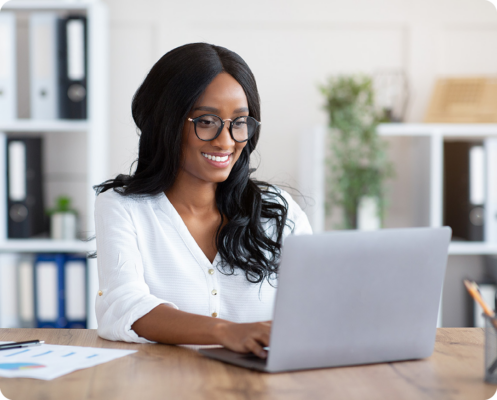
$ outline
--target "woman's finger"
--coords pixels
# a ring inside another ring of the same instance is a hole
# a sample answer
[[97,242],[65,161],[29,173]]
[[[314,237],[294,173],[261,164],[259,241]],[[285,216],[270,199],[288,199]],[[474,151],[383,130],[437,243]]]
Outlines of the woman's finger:
[[267,351],[263,349],[264,348],[255,341],[256,340],[251,340],[247,345],[249,346],[247,346],[252,353],[259,357],[263,359],[266,359],[267,357]]
[[257,341],[258,342],[265,347],[269,345],[270,333],[267,331],[259,331],[254,337]]

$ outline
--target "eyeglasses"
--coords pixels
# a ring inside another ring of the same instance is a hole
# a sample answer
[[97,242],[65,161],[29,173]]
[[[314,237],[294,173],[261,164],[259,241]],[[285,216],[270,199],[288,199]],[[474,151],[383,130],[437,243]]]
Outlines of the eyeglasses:
[[206,114],[195,118],[188,118],[188,121],[193,122],[196,135],[201,141],[210,141],[216,139],[222,131],[224,127],[225,121],[230,121],[229,130],[231,136],[234,141],[241,143],[245,142],[252,138],[257,128],[262,123],[249,116],[243,116],[235,118],[234,120],[228,119],[223,120],[219,116],[212,114]]

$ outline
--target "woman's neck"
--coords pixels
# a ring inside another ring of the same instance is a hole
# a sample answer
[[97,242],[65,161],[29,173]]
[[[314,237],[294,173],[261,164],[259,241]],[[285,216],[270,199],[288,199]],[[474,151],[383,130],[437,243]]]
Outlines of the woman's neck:
[[165,193],[169,200],[180,214],[187,212],[194,215],[217,212],[216,202],[215,198],[217,183],[207,182],[201,180],[183,171],[181,171],[172,187]]

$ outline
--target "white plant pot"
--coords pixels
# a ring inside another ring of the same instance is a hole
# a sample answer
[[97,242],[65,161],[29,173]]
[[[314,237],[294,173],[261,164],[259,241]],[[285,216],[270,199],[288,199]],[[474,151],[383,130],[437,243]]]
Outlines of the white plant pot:
[[359,203],[357,215],[357,226],[358,230],[367,231],[371,231],[376,230],[381,228],[381,222],[379,216],[379,206],[377,197],[365,196],[361,198]]
[[77,218],[76,214],[68,212],[56,212],[51,215],[51,238],[57,240],[75,240],[77,231]]

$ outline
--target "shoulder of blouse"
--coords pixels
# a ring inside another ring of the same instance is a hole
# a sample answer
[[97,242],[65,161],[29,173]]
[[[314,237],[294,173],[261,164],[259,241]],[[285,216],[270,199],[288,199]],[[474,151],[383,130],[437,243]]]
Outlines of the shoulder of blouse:
[[117,207],[132,208],[141,204],[160,201],[161,194],[153,196],[154,195],[127,195],[125,196],[118,193],[112,189],[106,191],[101,193],[96,196],[95,205],[95,210],[103,210],[109,207]]

